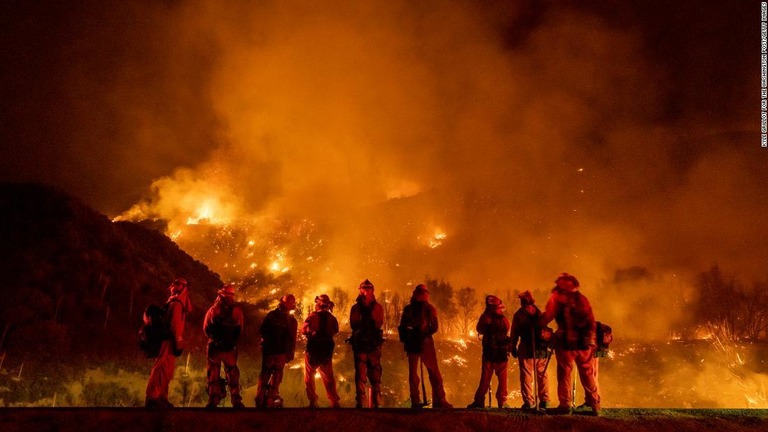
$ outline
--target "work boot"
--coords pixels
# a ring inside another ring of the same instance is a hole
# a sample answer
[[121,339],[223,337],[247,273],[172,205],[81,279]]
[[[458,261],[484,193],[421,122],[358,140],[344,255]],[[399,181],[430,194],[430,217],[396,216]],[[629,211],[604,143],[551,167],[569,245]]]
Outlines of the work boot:
[[218,407],[219,405],[219,401],[214,399],[212,399],[206,404],[205,408],[208,409],[214,409]]
[[145,402],[145,407],[152,409],[169,409],[175,407],[166,399],[147,399]]
[[283,408],[284,399],[280,396],[275,396],[274,401],[272,401],[272,407],[275,408]]
[[336,409],[341,408],[340,403],[338,401],[334,401],[333,403],[332,401],[331,408],[332,408]]
[[571,415],[573,411],[571,407],[569,406],[558,406],[558,407],[552,410],[551,411],[552,414],[559,415]]
[[548,401],[541,401],[539,404],[539,410],[544,410],[548,409],[549,405]]
[[452,409],[453,407],[454,406],[446,401],[442,401],[433,405],[433,409]]
[[310,409],[317,409],[318,407],[317,402],[315,401],[310,401],[308,407]]
[[466,407],[469,409],[483,409],[484,407],[483,403],[473,402]]
[[235,409],[242,409],[246,407],[244,405],[241,400],[240,402],[239,400],[237,401],[233,401],[232,404],[232,408]]
[[601,416],[601,409],[600,405],[594,405],[590,407],[591,409],[591,415],[597,417]]
[[532,411],[535,409],[534,406],[526,402],[519,408],[523,411]]
[[499,405],[499,409],[511,409],[510,405],[506,403],[503,403]]
[[576,407],[575,406],[575,411],[585,411],[591,408],[590,407],[586,402]]
[[258,408],[266,408],[267,406],[266,395],[262,394],[258,395],[257,395],[254,402],[255,402],[255,407]]

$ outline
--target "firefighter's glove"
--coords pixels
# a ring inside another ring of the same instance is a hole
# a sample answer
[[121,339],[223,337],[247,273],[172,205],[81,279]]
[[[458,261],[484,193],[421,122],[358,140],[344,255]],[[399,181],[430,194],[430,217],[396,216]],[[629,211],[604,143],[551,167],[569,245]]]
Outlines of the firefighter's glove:
[[173,341],[172,351],[173,349],[173,355],[177,357],[181,356],[185,347],[185,343],[183,339],[179,338],[178,338]]

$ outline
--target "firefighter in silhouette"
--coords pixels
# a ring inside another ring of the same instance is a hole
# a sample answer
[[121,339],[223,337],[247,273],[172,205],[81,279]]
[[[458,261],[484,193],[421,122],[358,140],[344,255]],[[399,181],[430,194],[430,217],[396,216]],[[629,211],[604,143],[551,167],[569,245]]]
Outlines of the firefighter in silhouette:
[[420,363],[427,369],[432,391],[432,408],[452,408],[451,404],[447,402],[432,335],[438,331],[438,321],[436,309],[429,301],[429,292],[425,284],[418,284],[413,291],[410,304],[406,305],[402,313],[398,330],[400,341],[404,343],[404,348],[407,353],[409,369],[409,388],[412,408],[422,408],[426,402],[426,395],[424,395],[424,401],[420,400],[419,383],[420,385],[419,370]]
[[504,314],[505,307],[500,298],[489,294],[485,300],[485,309],[476,326],[476,330],[482,337],[482,353],[481,378],[473,401],[467,408],[483,408],[485,395],[489,390],[490,383],[494,374],[498,377],[498,384],[495,396],[499,408],[507,408],[506,399],[508,394],[507,385],[507,379],[509,344],[508,334],[510,327],[510,322]]
[[334,305],[328,295],[323,294],[315,298],[315,311],[309,314],[303,324],[301,332],[307,339],[307,343],[304,364],[304,380],[310,408],[317,408],[318,396],[315,389],[315,372],[319,372],[332,408],[340,408],[339,402],[340,398],[337,391],[332,362],[335,343],[333,338],[339,331],[338,321],[332,313]]
[[[598,321],[596,324],[597,344],[593,355],[595,383],[598,393],[600,393],[599,376],[599,367],[600,359],[603,358],[608,357],[609,353],[609,345],[613,338],[611,327]],[[589,404],[585,400],[582,404],[576,407],[576,410],[581,411],[590,409]]]
[[262,366],[257,388],[256,408],[265,408],[282,407],[283,401],[279,393],[279,387],[282,380],[285,364],[293,360],[294,356],[298,324],[292,312],[296,309],[296,300],[294,294],[287,294],[280,299],[278,307],[268,313],[261,325],[260,330],[262,341]]
[[151,371],[146,390],[145,406],[149,408],[172,408],[173,406],[168,400],[169,385],[174,375],[176,358],[180,356],[185,346],[183,334],[186,315],[192,308],[188,293],[188,282],[182,278],[177,278],[169,285],[170,296],[166,304],[166,311],[162,321],[168,324],[168,333],[166,339],[162,342],[159,354]]
[[[229,385],[232,408],[244,408],[240,392],[239,379],[240,373],[237,364],[237,343],[243,328],[243,311],[234,301],[235,287],[231,284],[226,284],[219,289],[214,303],[208,310],[204,319],[203,326],[204,331],[208,338],[207,353],[207,387],[209,398],[206,408],[215,408],[226,395],[225,383]],[[222,363],[225,371],[226,381],[219,377]]]
[[363,408],[368,400],[366,393],[366,383],[370,380],[371,395],[370,406],[377,408],[381,406],[381,377],[382,373],[381,358],[383,339],[382,327],[384,322],[384,311],[382,306],[376,302],[374,291],[374,285],[367,279],[359,285],[359,294],[350,312],[350,324],[352,331],[349,341],[353,351],[355,370],[356,396],[356,408]]
[[572,410],[572,369],[575,362],[584,389],[586,402],[590,406],[593,415],[600,416],[600,397],[598,393],[595,377],[593,354],[596,347],[596,324],[590,303],[584,295],[580,293],[578,280],[572,275],[562,272],[555,281],[556,285],[552,292],[540,322],[543,327],[554,319],[557,324],[557,330],[555,334],[555,355],[557,362],[557,373],[559,405],[554,413],[570,414]]
[[[519,295],[521,306],[513,315],[510,346],[513,357],[517,357],[519,368],[521,391],[523,401],[522,410],[536,410],[536,396],[538,396],[538,409],[547,409],[549,400],[547,367],[548,347],[548,341],[542,339],[542,329],[539,324],[541,314],[530,291],[525,291]],[[534,379],[536,387],[537,393],[533,391]]]

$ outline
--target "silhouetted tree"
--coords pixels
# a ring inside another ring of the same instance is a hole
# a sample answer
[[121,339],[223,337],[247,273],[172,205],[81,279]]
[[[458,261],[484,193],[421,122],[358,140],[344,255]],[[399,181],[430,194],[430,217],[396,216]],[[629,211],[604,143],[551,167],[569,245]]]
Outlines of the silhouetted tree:
[[427,276],[425,283],[430,292],[430,301],[437,309],[440,317],[441,327],[448,332],[453,327],[455,327],[456,317],[458,310],[454,301],[454,291],[452,286],[449,282],[442,280],[431,279]]
[[477,294],[475,289],[470,287],[464,287],[457,292],[457,306],[458,312],[457,317],[458,329],[461,334],[467,335],[472,325],[477,318],[477,313],[476,313],[478,304],[477,299]]
[[743,336],[745,332],[745,310],[746,298],[743,286],[733,276],[723,274],[718,266],[714,266],[708,271],[699,274],[695,283],[699,296],[696,309],[697,316],[702,324],[716,337],[730,340],[734,340]]
[[335,303],[334,311],[334,315],[340,318],[348,315],[349,298],[349,294],[344,290],[340,287],[336,286],[331,289],[331,300]]
[[753,284],[751,289],[747,294],[748,300],[746,303],[745,315],[747,319],[746,325],[746,337],[754,341],[759,340],[760,335],[768,332],[768,281],[758,281]]

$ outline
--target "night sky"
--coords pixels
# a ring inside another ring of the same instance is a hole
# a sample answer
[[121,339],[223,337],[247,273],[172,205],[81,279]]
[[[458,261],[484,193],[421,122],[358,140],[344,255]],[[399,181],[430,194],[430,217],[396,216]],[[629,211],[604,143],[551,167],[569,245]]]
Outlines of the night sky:
[[[411,238],[415,245],[445,235],[442,251],[413,264],[414,278],[427,273],[490,291],[501,285],[517,289],[548,285],[559,271],[571,271],[593,286],[617,269],[641,266],[660,276],[692,275],[716,264],[746,279],[767,277],[768,149],[760,148],[760,78],[759,1],[630,1],[581,2],[530,1],[511,2],[419,1],[344,2],[240,1],[5,2],[0,7],[0,180],[37,181],[59,186],[112,218],[133,208],[133,217],[158,217],[177,227],[199,214],[202,201],[211,204],[211,221],[295,219],[323,220],[329,258],[338,270],[327,282],[348,284],[365,274],[365,263],[351,258],[374,230],[379,238]],[[391,263],[406,246],[398,241],[375,245]]]

